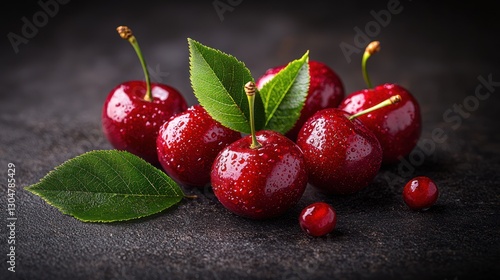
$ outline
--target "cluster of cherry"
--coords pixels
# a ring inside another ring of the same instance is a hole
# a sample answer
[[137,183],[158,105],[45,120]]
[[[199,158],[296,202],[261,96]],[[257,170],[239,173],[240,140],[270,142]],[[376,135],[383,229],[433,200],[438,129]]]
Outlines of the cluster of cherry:
[[[222,125],[211,117],[199,103],[188,108],[185,98],[174,88],[168,85],[150,82],[146,66],[136,40],[128,27],[118,27],[119,34],[133,45],[141,61],[147,81],[130,81],[122,83],[113,89],[105,101],[102,118],[103,127],[106,137],[115,148],[128,151],[163,169],[171,178],[182,185],[200,187],[210,185],[219,201],[232,212],[247,218],[260,219],[275,217],[284,213],[299,201],[308,183],[325,194],[338,195],[353,194],[371,184],[383,164],[394,164],[413,150],[421,134],[421,120],[419,104],[409,91],[396,84],[384,84],[372,87],[366,71],[366,60],[380,48],[378,42],[373,42],[367,47],[362,63],[363,72],[368,88],[345,95],[343,83],[337,74],[323,62],[309,61],[310,84],[305,103],[300,116],[292,129],[285,135],[269,130],[255,131],[245,136]],[[337,218],[334,208],[325,202],[316,202],[306,207],[299,216],[300,225],[304,231],[313,236],[324,235],[334,230]],[[403,199],[410,208],[419,210],[428,208],[435,203],[438,193],[436,185],[428,177],[418,177],[409,181],[403,190]],[[254,93],[286,66],[270,68],[255,83],[249,82],[245,87],[249,103],[253,105]]]

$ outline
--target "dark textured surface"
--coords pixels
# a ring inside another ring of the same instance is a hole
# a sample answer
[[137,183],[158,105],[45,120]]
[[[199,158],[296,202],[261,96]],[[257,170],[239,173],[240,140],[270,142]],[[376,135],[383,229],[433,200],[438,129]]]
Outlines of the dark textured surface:
[[[382,43],[382,51],[368,63],[373,83],[396,82],[409,89],[421,103],[424,124],[421,145],[404,164],[383,167],[373,184],[354,196],[326,197],[309,188],[298,205],[281,218],[258,222],[244,219],[228,213],[218,202],[209,189],[194,192],[200,196],[152,217],[124,223],[101,224],[83,223],[63,214],[23,188],[36,182],[57,165],[86,151],[111,148],[100,129],[100,109],[108,91],[124,80],[142,78],[142,71],[132,48],[116,36],[115,27],[126,23],[135,31],[149,65],[157,74],[153,79],[177,87],[192,104],[196,103],[189,84],[187,37],[232,54],[245,62],[256,78],[268,68],[298,58],[308,49],[311,58],[326,62],[342,77],[348,93],[364,87],[359,65],[361,54],[353,54],[351,64],[346,60],[339,46],[342,42],[353,44],[356,26],[362,29],[374,18],[370,11],[386,9],[388,1],[371,2],[353,1],[329,4],[318,1],[299,2],[297,6],[275,2],[262,4],[245,1],[224,14],[222,22],[209,0],[190,5],[175,0],[147,6],[138,2],[122,2],[117,6],[72,1],[59,7],[59,11],[15,54],[6,36],[8,32],[21,33],[23,16],[29,18],[42,9],[35,2],[3,11],[1,65],[0,116],[1,222],[1,279],[410,279],[496,279],[500,274],[500,203],[500,166],[499,83],[497,40],[499,30],[494,9],[484,5],[462,7],[458,4],[434,6],[417,1],[401,1],[402,12],[392,15],[389,23],[374,34]],[[338,212],[338,225],[334,233],[324,238],[310,238],[301,232],[297,220],[301,208],[318,199],[330,202]],[[412,212],[403,204],[401,193],[404,183],[414,175],[427,175],[435,180],[441,192],[437,205],[427,212]],[[16,273],[7,272],[7,165],[10,161],[16,165]],[[490,95],[475,103],[474,95],[480,76],[495,81]],[[438,142],[431,140],[436,129],[441,129],[447,140]],[[447,112],[465,102],[465,114]]]

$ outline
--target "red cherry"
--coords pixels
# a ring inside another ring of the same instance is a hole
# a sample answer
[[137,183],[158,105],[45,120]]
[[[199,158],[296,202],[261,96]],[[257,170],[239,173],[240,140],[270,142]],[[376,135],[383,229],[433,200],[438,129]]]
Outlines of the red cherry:
[[251,134],[246,136],[224,148],[215,159],[211,173],[211,181],[214,193],[223,206],[235,214],[252,219],[264,219],[276,217],[284,213],[298,202],[304,193],[307,183],[307,176],[303,154],[297,145],[287,137],[275,131],[263,130],[256,133],[253,112],[256,88],[254,82],[248,82],[245,87],[251,113],[250,124]]
[[248,135],[224,148],[215,159],[211,174],[211,181],[214,193],[220,202],[230,211],[241,216],[254,219],[265,219],[279,216],[296,204],[304,193],[307,183],[307,176],[304,159],[302,153],[295,143],[286,137],[274,131],[264,130],[256,133],[256,138],[261,146],[257,148],[251,148],[252,142],[252,136]]
[[[344,86],[339,76],[328,66],[322,62],[314,61],[309,61],[310,84],[305,103],[300,116],[293,128],[288,133],[287,131],[286,136],[295,141],[299,131],[302,126],[306,121],[310,117],[316,112],[325,108],[333,108],[338,106],[344,97]],[[257,88],[261,89],[263,85],[273,78],[282,69],[287,65],[280,66],[268,69],[256,82]]]
[[309,205],[303,209],[299,217],[299,224],[302,230],[311,236],[317,237],[325,235],[333,231],[336,225],[337,219],[336,211],[334,209],[330,204],[323,202],[316,202]]
[[351,94],[343,101],[339,108],[350,114],[355,114],[380,102],[396,94],[401,96],[402,101],[393,106],[387,107],[359,117],[359,120],[363,122],[375,135],[381,144],[383,152],[383,162],[389,164],[399,161],[401,157],[407,156],[415,147],[421,135],[421,117],[419,105],[417,101],[407,90],[400,86],[395,84],[384,84],[375,87],[374,89],[365,89]]
[[425,176],[418,176],[407,182],[404,187],[403,192],[403,197],[404,201],[411,209],[416,210],[425,210],[431,207],[437,200],[439,194],[438,189],[435,183],[429,178]]
[[359,117],[360,120],[375,134],[381,145],[383,152],[383,163],[390,164],[398,162],[403,157],[407,156],[415,147],[421,135],[421,116],[419,103],[409,91],[401,86],[388,83],[377,86],[372,89],[366,70],[366,61],[371,54],[379,50],[379,42],[375,41],[368,46],[363,59],[363,71],[366,82],[370,89],[365,89],[349,94],[342,102],[338,108],[343,110],[350,114],[355,114],[380,102],[394,95],[400,95],[402,101],[393,106],[387,107]]
[[328,108],[317,112],[304,124],[298,135],[297,144],[303,152],[308,173],[309,181],[314,187],[327,194],[352,194],[368,186],[373,180],[379,171],[382,160],[382,152],[379,142],[372,132],[358,119],[349,119],[350,115],[338,108]]
[[125,26],[121,26],[116,29],[121,37],[129,41],[136,51],[139,58],[145,74],[146,81],[130,81],[122,83],[115,87],[108,95],[104,103],[102,111],[102,127],[105,135],[114,148],[121,150],[125,150],[138,156],[155,165],[159,165],[156,149],[156,140],[158,133],[159,127],[172,116],[187,109],[187,103],[182,95],[174,88],[164,84],[154,83],[150,83],[148,71],[137,42],[130,29]]
[[217,155],[223,148],[241,138],[241,134],[222,125],[211,117],[201,105],[194,105],[182,113],[178,114],[165,123],[160,127],[159,134],[157,138],[157,146],[158,158],[162,167],[168,175],[179,183],[184,185],[202,187],[210,183],[210,174],[212,165]]
[[175,89],[167,85],[151,83],[153,101],[148,101],[144,100],[144,95],[146,91],[146,84],[142,81],[129,81],[116,86],[109,94],[103,106],[102,115],[102,124],[105,135],[109,141],[116,149],[128,151],[142,158],[151,163],[156,165],[158,161],[156,150],[156,139],[160,126],[172,116],[183,111],[187,108],[186,102],[180,93]]

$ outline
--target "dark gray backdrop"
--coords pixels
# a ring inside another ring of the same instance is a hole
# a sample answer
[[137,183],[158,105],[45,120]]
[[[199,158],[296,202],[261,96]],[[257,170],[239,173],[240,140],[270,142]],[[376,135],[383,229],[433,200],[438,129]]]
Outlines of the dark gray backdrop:
[[[428,4],[421,1],[348,1],[344,3],[312,1],[294,3],[279,1],[256,3],[252,1],[200,1],[190,4],[179,1],[115,1],[106,4],[76,1],[51,6],[50,15],[35,1],[2,8],[0,99],[0,200],[1,206],[0,273],[2,279],[380,279],[492,279],[499,276],[499,195],[500,145],[498,95],[500,81],[497,14],[491,6],[478,2],[462,4]],[[209,189],[194,191],[199,197],[152,217],[123,223],[103,224],[83,223],[63,214],[22,188],[36,182],[57,165],[86,151],[112,148],[103,137],[100,125],[100,111],[106,95],[118,83],[132,79],[142,79],[142,71],[133,49],[116,35],[115,27],[126,24],[134,30],[149,66],[154,69],[153,80],[170,84],[180,90],[191,105],[196,103],[189,84],[188,37],[231,54],[245,62],[256,79],[268,68],[291,61],[309,50],[310,58],[328,63],[341,77],[348,93],[365,87],[360,70],[361,52],[345,56],[340,46],[349,46],[361,51],[359,32],[382,42],[382,51],[371,59],[368,65],[373,83],[394,82],[408,88],[421,103],[424,125],[420,145],[405,162],[383,168],[373,184],[354,196],[326,197],[309,188],[299,204],[282,217],[271,221],[250,221],[228,213],[218,202]],[[338,225],[334,233],[322,238],[310,238],[300,231],[297,220],[300,209],[318,199],[331,203],[338,212]],[[415,175],[428,175],[436,181],[442,192],[438,202],[429,212],[411,212],[403,203],[401,193],[404,183]],[[16,273],[8,272],[7,163],[16,165]],[[435,131],[443,131],[447,138],[443,143],[431,138]],[[213,2],[232,4],[225,12],[217,12]],[[11,42],[12,34],[24,36],[16,51]],[[23,30],[26,21],[37,24],[36,30]],[[475,96],[482,79],[490,83]]]

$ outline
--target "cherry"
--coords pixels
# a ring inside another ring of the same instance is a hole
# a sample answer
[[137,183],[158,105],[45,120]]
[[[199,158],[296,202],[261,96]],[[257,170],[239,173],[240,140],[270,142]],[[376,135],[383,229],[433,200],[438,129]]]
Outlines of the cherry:
[[375,135],[381,144],[383,152],[383,164],[392,164],[398,162],[401,158],[406,156],[413,150],[417,143],[421,134],[421,116],[419,103],[408,90],[399,85],[391,83],[386,83],[372,88],[366,69],[366,62],[371,55],[379,51],[381,45],[377,40],[368,45],[365,51],[362,62],[363,76],[369,88],[354,92],[347,96],[338,107],[350,114],[354,114],[372,106],[394,95],[400,95],[402,100],[396,105],[381,109],[375,112],[358,117]]
[[403,197],[404,201],[411,209],[416,210],[426,210],[429,208],[437,201],[439,193],[436,185],[433,180],[428,177],[424,176],[419,176],[412,179],[405,184],[403,191]]
[[120,84],[111,90],[104,103],[102,113],[102,125],[104,133],[108,140],[116,149],[128,151],[138,156],[155,165],[159,165],[156,149],[156,138],[158,134],[159,127],[172,116],[187,109],[187,103],[182,95],[174,88],[168,85],[150,82],[148,71],[137,42],[130,29],[125,26],[121,26],[116,29],[121,37],[129,41],[135,49],[140,61],[145,75],[146,81],[127,81]]
[[210,183],[210,174],[212,165],[214,160],[218,154],[223,148],[241,138],[241,134],[222,125],[211,117],[201,105],[193,105],[185,111],[174,116],[160,127],[159,133],[157,139],[157,146],[158,158],[162,167],[168,175],[179,183],[190,186],[202,187]]
[[253,112],[255,88],[254,82],[248,82],[245,87],[250,106],[250,118],[251,134],[244,137],[229,145],[222,150],[214,161],[211,174],[211,181],[214,194],[225,208],[240,216],[252,219],[265,219],[280,216],[297,203],[303,194],[307,184],[307,176],[303,154],[296,144],[285,136],[275,131],[267,130],[255,131]]
[[382,160],[382,150],[379,142],[375,136],[357,117],[388,105],[399,102],[399,96],[395,96],[355,115],[350,115],[337,108],[329,108],[321,110],[308,119],[301,129],[296,142],[303,152],[308,172],[309,183],[325,194],[351,194],[361,190],[370,184],[379,171]]
[[324,202],[316,202],[309,205],[302,210],[299,219],[299,224],[302,230],[311,236],[317,237],[326,235],[334,230],[337,222],[337,217],[335,209],[329,204]]
[[[345,96],[343,83],[339,76],[327,65],[318,61],[308,61],[309,68],[310,80],[309,88],[305,103],[299,118],[292,129],[286,133],[286,136],[295,141],[301,127],[306,121],[311,116],[320,109],[337,107],[341,102]],[[261,89],[263,85],[273,78],[282,69],[287,65],[281,65],[267,70],[256,82],[257,88]]]

